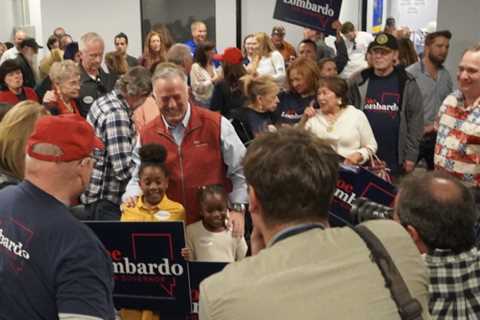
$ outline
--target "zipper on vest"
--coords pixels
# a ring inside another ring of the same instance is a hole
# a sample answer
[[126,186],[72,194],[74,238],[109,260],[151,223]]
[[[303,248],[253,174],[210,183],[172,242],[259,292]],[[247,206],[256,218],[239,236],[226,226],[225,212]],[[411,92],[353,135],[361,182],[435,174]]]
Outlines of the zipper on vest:
[[177,145],[177,147],[179,158],[179,162],[181,181],[182,194],[183,204],[187,205],[186,204],[186,198],[185,187],[184,174],[183,163],[183,159],[181,147],[180,145]]

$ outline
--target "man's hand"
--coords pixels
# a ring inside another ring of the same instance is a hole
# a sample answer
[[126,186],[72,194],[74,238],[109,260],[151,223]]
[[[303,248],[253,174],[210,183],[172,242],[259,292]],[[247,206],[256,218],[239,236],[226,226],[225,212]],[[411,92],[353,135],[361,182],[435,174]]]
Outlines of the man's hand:
[[258,252],[266,247],[266,244],[263,235],[259,232],[257,228],[254,227],[250,238],[251,252],[252,256],[258,254]]
[[138,196],[133,196],[126,198],[126,199],[123,204],[127,207],[131,208],[135,207],[136,203],[138,199]]
[[426,135],[430,134],[434,132],[435,132],[435,128],[433,124],[429,124],[429,125],[424,126],[424,130],[423,134]]
[[409,173],[413,171],[415,167],[415,162],[409,160],[405,160],[403,164],[403,168],[405,172],[405,173]]
[[229,228],[231,228],[233,237],[237,238],[242,237],[244,236],[245,228],[245,224],[244,213],[239,212],[235,211],[230,211],[229,214]]

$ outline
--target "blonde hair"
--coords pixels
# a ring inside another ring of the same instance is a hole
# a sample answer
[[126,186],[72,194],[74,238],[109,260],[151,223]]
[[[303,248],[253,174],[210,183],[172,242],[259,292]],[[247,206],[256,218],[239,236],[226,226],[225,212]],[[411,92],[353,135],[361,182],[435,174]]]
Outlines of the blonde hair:
[[257,32],[256,34],[255,32],[255,37],[258,43],[258,50],[257,54],[261,57],[267,56],[266,57],[270,56],[271,52],[275,51],[276,50],[272,42],[270,37],[267,33],[263,32]]
[[202,21],[201,21],[197,20],[199,21],[194,21],[191,25],[191,32],[193,32],[195,30],[200,26],[205,26],[206,28],[206,24]]
[[17,104],[10,110],[6,114],[0,123],[0,167],[6,172],[20,179],[24,178],[25,154],[25,148],[27,139],[33,131],[37,119],[42,116],[49,115],[49,113],[43,106],[36,102],[27,100]]
[[78,65],[74,61],[70,60],[63,60],[65,61],[58,62],[54,62],[50,69],[49,76],[54,84],[63,82],[69,79],[74,76],[80,75],[80,69]]
[[[244,94],[247,98],[250,106],[254,105],[256,103],[257,97],[266,95],[274,92],[278,92],[279,88],[277,84],[272,77],[268,75],[264,75],[256,77],[249,75],[244,75],[240,80],[242,84],[242,89]],[[257,111],[263,111],[262,109]]]

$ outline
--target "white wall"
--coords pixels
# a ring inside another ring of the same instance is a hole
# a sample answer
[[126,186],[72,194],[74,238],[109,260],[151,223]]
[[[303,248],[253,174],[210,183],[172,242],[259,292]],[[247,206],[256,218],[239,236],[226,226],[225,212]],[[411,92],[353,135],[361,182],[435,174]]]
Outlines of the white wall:
[[14,20],[13,9],[13,0],[0,0],[0,42],[12,41],[12,31],[15,24]]
[[[286,40],[296,47],[299,42],[303,39],[303,28],[280,20],[273,19],[273,16],[276,0],[242,0],[242,38],[248,34],[263,31],[270,35],[273,25],[283,25],[286,30]],[[357,26],[360,26],[361,18],[361,0],[343,0],[339,18],[341,22],[350,21]]]
[[438,17],[437,30],[449,29],[452,33],[452,38],[450,42],[450,46],[449,55],[445,64],[454,79],[456,78],[457,67],[465,49],[469,48],[476,43],[480,42],[480,28],[476,27],[480,14],[480,0],[462,0],[460,5],[459,1],[447,0],[440,0],[438,6]]
[[227,47],[236,46],[236,0],[217,0],[215,9],[216,23],[216,45],[218,52],[222,52]]
[[[438,4],[438,0],[395,0],[390,2],[390,15],[396,18],[397,26],[408,26],[410,29],[415,30],[425,28],[429,22],[437,20]],[[444,0],[440,2],[449,2],[448,0]],[[462,0],[462,6],[466,6],[465,5]],[[451,4],[455,2],[450,0]]]
[[100,34],[105,40],[105,52],[110,51],[114,49],[113,39],[116,34],[120,32],[126,33],[129,38],[129,53],[134,56],[140,56],[142,47],[141,40],[141,31],[140,0],[84,0],[76,1],[54,0],[41,0],[42,32],[43,39],[46,40],[56,27],[63,26],[68,33],[72,35],[75,41],[78,41],[82,34],[90,31],[94,31]]

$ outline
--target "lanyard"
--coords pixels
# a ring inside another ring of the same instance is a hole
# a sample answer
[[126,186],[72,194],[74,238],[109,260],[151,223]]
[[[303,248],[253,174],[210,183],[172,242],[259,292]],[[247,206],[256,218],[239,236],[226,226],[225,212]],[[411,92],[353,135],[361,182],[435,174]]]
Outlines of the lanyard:
[[288,238],[308,231],[314,229],[319,229],[324,230],[325,228],[322,224],[318,223],[313,223],[311,224],[307,224],[294,227],[282,233],[277,237],[274,240],[271,244],[271,246],[272,246],[280,241],[281,241]]

